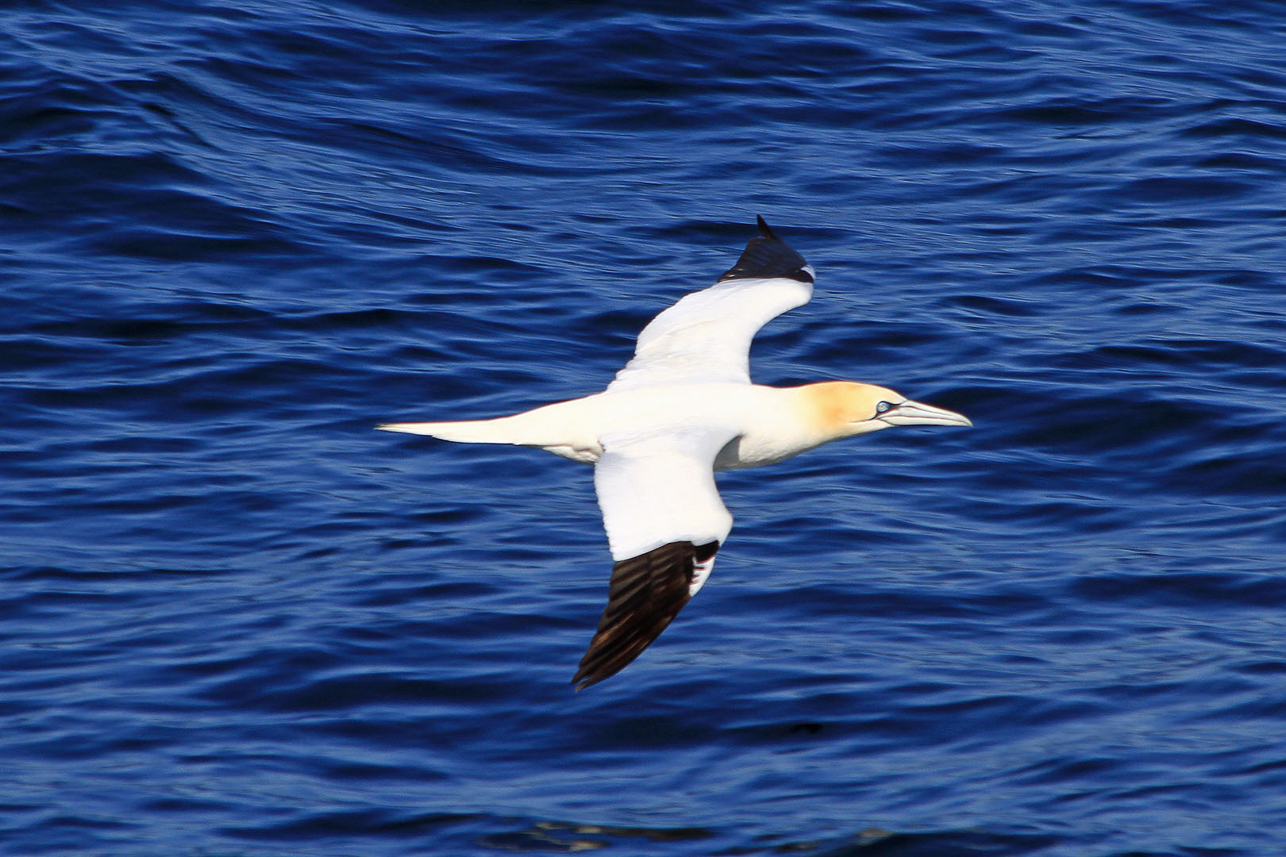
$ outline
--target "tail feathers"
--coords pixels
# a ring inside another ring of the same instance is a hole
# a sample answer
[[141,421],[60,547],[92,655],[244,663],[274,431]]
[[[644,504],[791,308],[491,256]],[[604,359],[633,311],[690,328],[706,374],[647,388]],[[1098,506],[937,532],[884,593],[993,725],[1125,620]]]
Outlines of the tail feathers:
[[445,440],[457,442],[523,444],[524,440],[518,436],[504,418],[489,420],[403,423],[383,424],[375,427],[380,430],[430,436]]
[[424,435],[455,442],[504,444],[541,448],[574,460],[592,463],[602,453],[593,430],[593,396],[584,399],[546,405],[527,412],[490,419],[460,421],[393,423],[377,426],[382,430]]

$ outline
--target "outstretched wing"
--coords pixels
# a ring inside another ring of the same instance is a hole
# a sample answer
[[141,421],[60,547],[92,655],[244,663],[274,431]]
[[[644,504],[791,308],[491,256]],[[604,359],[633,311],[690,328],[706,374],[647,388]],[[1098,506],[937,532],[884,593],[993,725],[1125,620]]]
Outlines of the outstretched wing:
[[731,432],[695,428],[634,436],[608,436],[601,439],[604,451],[595,468],[595,485],[614,562],[607,605],[594,636],[573,680],[578,690],[609,677],[628,665],[659,636],[706,580],[713,565],[715,554],[731,529],[732,519],[718,494],[713,475],[713,462],[720,449],[733,438]]
[[801,255],[778,238],[760,216],[757,221],[762,236],[751,239],[737,263],[720,277],[714,286],[688,295],[655,317],[639,335],[634,357],[618,374],[608,390],[645,386],[724,381],[749,383],[749,350],[752,339],[763,325],[782,313],[806,303],[811,297],[815,272]]

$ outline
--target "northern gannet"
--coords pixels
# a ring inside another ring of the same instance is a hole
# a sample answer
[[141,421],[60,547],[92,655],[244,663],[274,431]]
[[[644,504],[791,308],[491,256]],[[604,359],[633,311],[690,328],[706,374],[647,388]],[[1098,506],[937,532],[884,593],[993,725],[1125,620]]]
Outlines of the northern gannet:
[[710,287],[686,296],[654,318],[639,336],[634,356],[603,392],[495,419],[384,424],[377,428],[460,442],[493,443],[538,447],[565,458],[594,466],[594,482],[613,560],[607,608],[572,681],[578,691],[618,673],[653,642],[704,584],[734,521],[717,492],[714,471],[773,464],[834,440],[905,425],[971,426],[959,413],[912,401],[891,389],[857,382],[828,381],[785,389],[751,383],[748,348],[759,329],[774,317],[811,299],[815,270],[758,217],[760,236],[751,239],[737,262]]

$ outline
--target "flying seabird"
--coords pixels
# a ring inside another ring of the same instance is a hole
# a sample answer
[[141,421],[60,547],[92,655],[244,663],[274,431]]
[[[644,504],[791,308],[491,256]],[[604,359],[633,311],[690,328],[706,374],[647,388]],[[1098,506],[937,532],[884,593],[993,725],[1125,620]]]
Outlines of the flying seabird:
[[958,413],[910,400],[888,388],[855,382],[827,381],[783,389],[750,382],[749,347],[758,330],[771,319],[811,299],[815,269],[758,217],[759,236],[751,239],[737,262],[709,288],[689,294],[654,318],[639,336],[634,356],[603,392],[495,419],[384,424],[378,428],[460,442],[493,443],[536,447],[594,467],[594,483],[613,559],[608,604],[572,682],[582,689],[618,673],[654,641],[705,582],[734,521],[718,494],[713,472],[774,464],[833,440],[906,425],[970,426],[972,422]]

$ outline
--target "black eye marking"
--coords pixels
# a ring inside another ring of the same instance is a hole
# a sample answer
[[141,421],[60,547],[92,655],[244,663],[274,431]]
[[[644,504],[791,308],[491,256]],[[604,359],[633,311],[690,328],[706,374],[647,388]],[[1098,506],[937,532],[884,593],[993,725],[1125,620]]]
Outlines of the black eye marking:
[[885,401],[879,401],[876,406],[876,415],[886,413],[892,406],[889,402]]

